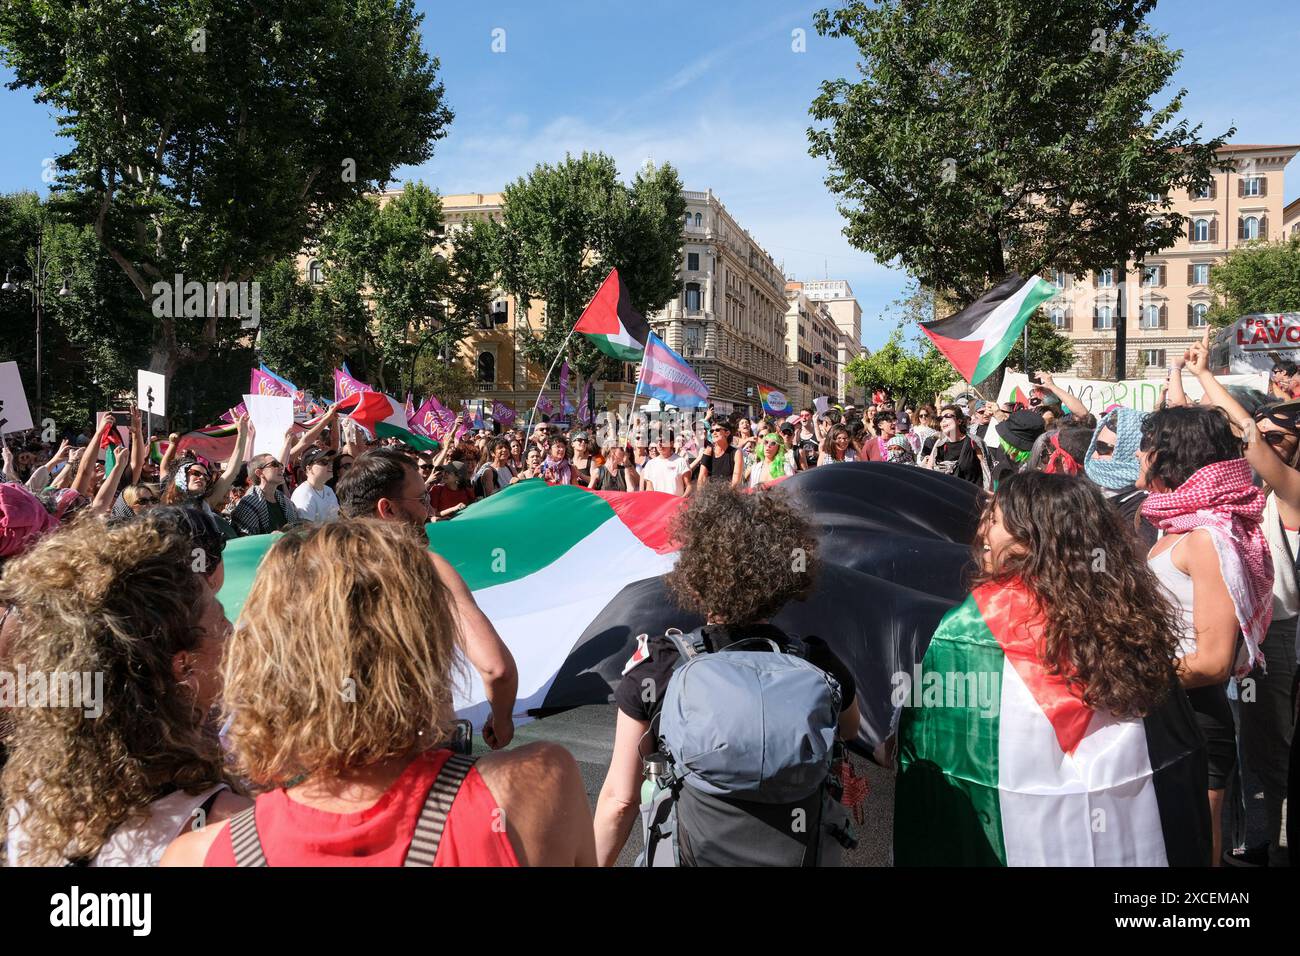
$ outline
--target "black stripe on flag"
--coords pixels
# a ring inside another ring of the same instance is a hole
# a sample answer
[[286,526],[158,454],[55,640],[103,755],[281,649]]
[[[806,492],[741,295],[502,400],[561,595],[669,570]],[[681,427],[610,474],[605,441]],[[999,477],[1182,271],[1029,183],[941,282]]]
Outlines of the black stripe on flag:
[[1208,761],[1205,742],[1186,694],[1180,685],[1174,685],[1164,705],[1144,719],[1149,761],[1152,769],[1160,821],[1169,865],[1176,867],[1204,867],[1210,865],[1212,854],[1210,813],[1208,799]]
[[1025,284],[1026,280],[1014,272],[1003,281],[967,308],[945,318],[921,323],[922,328],[935,335],[954,340],[963,340],[975,333],[985,322],[991,313],[1001,306]]
[[620,277],[618,284],[619,292],[617,307],[617,316],[619,321],[630,336],[642,346],[647,344],[650,332],[650,328],[644,318],[633,306],[627,284]]

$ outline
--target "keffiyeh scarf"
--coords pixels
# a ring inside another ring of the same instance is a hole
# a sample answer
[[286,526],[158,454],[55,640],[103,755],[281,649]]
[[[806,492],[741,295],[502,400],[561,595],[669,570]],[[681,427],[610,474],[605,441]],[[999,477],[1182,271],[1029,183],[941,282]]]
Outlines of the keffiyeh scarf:
[[1238,678],[1246,675],[1255,664],[1263,661],[1260,645],[1272,620],[1273,561],[1261,525],[1266,496],[1252,484],[1250,467],[1243,457],[1203,466],[1173,492],[1149,494],[1143,505],[1143,516],[1164,532],[1183,533],[1206,527],[1212,534],[1223,575],[1246,643],[1246,655],[1237,662],[1234,673]]

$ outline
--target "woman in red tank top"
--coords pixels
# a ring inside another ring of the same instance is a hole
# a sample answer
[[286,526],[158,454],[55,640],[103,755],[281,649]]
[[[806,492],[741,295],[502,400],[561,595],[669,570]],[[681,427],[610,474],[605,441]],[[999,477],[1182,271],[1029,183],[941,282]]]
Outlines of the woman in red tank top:
[[382,866],[425,865],[444,866],[595,865],[590,809],[575,760],[561,747],[542,743],[488,754],[474,762],[445,748],[452,722],[452,689],[459,661],[451,597],[427,557],[427,539],[414,528],[373,518],[298,525],[275,544],[262,562],[223,662],[224,708],[237,771],[262,792],[254,807],[233,819],[181,836],[168,848],[161,865]]

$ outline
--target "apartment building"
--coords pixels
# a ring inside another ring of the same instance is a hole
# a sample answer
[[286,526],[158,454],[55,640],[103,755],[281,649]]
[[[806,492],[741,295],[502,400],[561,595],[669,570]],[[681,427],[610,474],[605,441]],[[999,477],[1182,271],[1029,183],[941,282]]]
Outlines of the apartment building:
[[770,255],[734,219],[712,191],[682,191],[688,207],[684,217],[680,294],[662,309],[645,317],[664,342],[685,357],[708,387],[716,409],[722,413],[759,406],[758,385],[787,390],[786,325],[787,306],[784,277]]
[[833,403],[839,403],[842,397],[837,372],[841,333],[825,303],[811,299],[801,283],[790,281],[785,285],[788,308],[785,316],[786,334],[785,345],[788,364],[788,383],[784,391],[793,408],[811,407],[817,397],[829,397]]
[[1042,307],[1051,320],[1075,345],[1074,375],[1091,378],[1112,378],[1115,373],[1115,339],[1121,296],[1127,337],[1126,373],[1129,378],[1163,376],[1170,360],[1202,336],[1211,299],[1208,282],[1211,269],[1232,250],[1254,241],[1280,238],[1300,231],[1300,201],[1282,207],[1284,169],[1300,149],[1300,145],[1229,144],[1219,154],[1226,167],[1216,173],[1210,186],[1194,193],[1182,189],[1169,196],[1172,210],[1188,217],[1187,230],[1174,245],[1138,265],[1132,264],[1077,277],[1056,270],[1045,275],[1060,291]]
[[861,342],[861,325],[862,311],[847,280],[833,280],[826,279],[801,282],[804,293],[812,300],[825,305],[839,331],[835,369],[838,395],[841,401],[861,407],[865,403],[863,391],[849,380],[845,368],[848,362],[864,352]]

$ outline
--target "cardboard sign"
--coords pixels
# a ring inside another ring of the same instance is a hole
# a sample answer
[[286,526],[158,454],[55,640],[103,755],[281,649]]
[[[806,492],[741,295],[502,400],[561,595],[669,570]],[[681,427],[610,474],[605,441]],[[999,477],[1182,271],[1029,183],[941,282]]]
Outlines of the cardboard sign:
[[1234,374],[1268,373],[1278,359],[1300,362],[1300,312],[1284,313],[1261,313],[1246,315],[1216,334],[1211,344],[1210,367],[1217,372],[1224,371]]
[[277,457],[283,453],[286,433],[294,425],[293,399],[289,397],[266,395],[244,395],[243,399],[248,411],[250,422],[255,429],[252,456],[267,454]]
[[31,429],[33,424],[17,363],[11,361],[0,364],[0,435]]
[[166,388],[166,378],[161,374],[143,370],[138,370],[137,381],[137,399],[136,404],[142,413],[162,416],[166,414],[165,398]]

